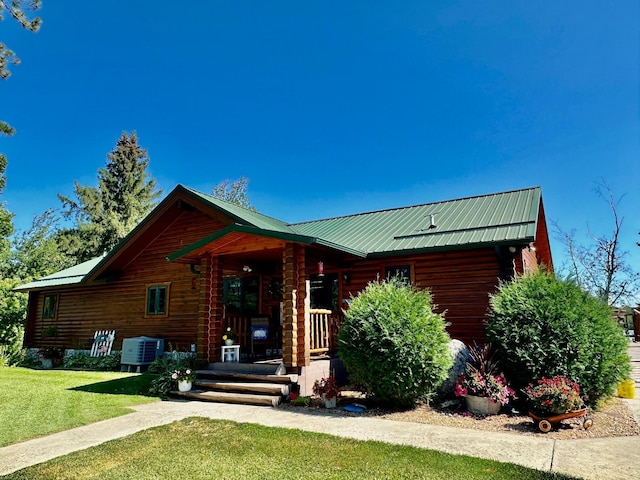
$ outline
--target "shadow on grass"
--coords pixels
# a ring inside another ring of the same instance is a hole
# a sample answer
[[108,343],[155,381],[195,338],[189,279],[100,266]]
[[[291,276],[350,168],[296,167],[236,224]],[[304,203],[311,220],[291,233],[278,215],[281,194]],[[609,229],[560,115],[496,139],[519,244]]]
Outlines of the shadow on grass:
[[101,382],[79,386],[69,390],[71,390],[95,393],[108,394],[133,395],[139,395],[141,396],[156,397],[148,392],[150,384],[158,376],[150,374],[144,374],[133,376]]

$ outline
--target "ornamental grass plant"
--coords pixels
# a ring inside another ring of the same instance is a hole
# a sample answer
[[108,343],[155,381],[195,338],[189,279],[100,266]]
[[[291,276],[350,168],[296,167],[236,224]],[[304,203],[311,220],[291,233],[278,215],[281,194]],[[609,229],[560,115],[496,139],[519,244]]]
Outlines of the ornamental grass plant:
[[467,362],[465,370],[458,378],[456,383],[454,392],[456,396],[462,396],[471,395],[488,398],[497,403],[502,405],[506,405],[512,400],[517,398],[514,390],[509,386],[504,373],[500,372],[496,353],[489,343],[486,345],[469,347],[469,359]]

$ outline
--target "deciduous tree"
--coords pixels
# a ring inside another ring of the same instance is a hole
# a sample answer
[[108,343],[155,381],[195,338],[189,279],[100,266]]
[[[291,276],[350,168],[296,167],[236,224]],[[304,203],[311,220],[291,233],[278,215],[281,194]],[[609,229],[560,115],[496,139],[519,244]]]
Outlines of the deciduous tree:
[[212,195],[217,198],[231,203],[253,211],[257,210],[250,203],[247,193],[249,179],[245,177],[242,177],[232,182],[228,179],[222,181],[212,189]]
[[568,232],[561,229],[558,224],[554,222],[557,235],[566,247],[570,264],[564,267],[567,277],[575,282],[582,288],[610,305],[615,305],[632,301],[640,282],[640,274],[634,271],[627,262],[628,251],[623,250],[620,241],[620,234],[622,230],[624,219],[618,212],[619,200],[616,200],[609,185],[603,182],[597,188],[598,196],[607,203],[611,211],[613,223],[611,232],[607,235],[597,235],[587,226],[589,242],[587,245],[576,242],[575,230]]

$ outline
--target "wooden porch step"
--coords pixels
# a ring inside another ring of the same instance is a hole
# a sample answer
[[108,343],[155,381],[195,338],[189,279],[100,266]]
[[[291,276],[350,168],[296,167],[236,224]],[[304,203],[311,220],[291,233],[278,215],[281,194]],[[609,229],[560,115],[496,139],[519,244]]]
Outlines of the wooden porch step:
[[214,391],[194,390],[186,392],[171,392],[174,396],[194,400],[223,403],[242,404],[249,405],[270,406],[275,407],[281,402],[281,396],[251,394],[243,393],[234,393]]
[[196,373],[198,378],[215,379],[236,380],[240,382],[257,382],[266,383],[289,384],[293,382],[292,378],[288,375],[274,375],[266,374],[266,375],[246,373],[239,373],[216,370],[198,370]]
[[247,382],[216,380],[205,380],[197,379],[194,386],[198,389],[203,389],[217,391],[254,394],[284,396],[290,394],[290,389],[289,384],[277,383],[269,383]]
[[282,375],[286,374],[286,368],[282,362],[272,363],[250,363],[228,362],[216,362],[209,364],[208,368],[217,372],[239,373],[243,374],[266,375]]

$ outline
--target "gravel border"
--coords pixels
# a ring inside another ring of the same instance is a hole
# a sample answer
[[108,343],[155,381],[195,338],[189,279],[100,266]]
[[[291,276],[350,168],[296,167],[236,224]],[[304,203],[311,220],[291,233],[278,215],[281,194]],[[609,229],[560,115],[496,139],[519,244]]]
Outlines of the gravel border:
[[309,407],[295,406],[289,403],[282,404],[279,408],[291,408],[308,413],[341,416],[373,416],[389,420],[431,424],[452,427],[525,435],[539,435],[553,439],[579,439],[636,436],[640,435],[640,428],[626,404],[620,399],[614,397],[597,411],[589,412],[586,417],[593,419],[593,426],[586,431],[583,427],[584,416],[561,421],[549,433],[543,433],[538,430],[537,425],[529,416],[515,412],[505,413],[484,417],[471,415],[459,402],[446,409],[437,409],[424,404],[417,405],[413,410],[395,411],[379,408],[368,408],[362,414],[345,411],[342,407],[349,404],[356,403],[367,405],[368,402],[357,395],[342,396],[336,409],[325,409],[318,400],[313,399]]

